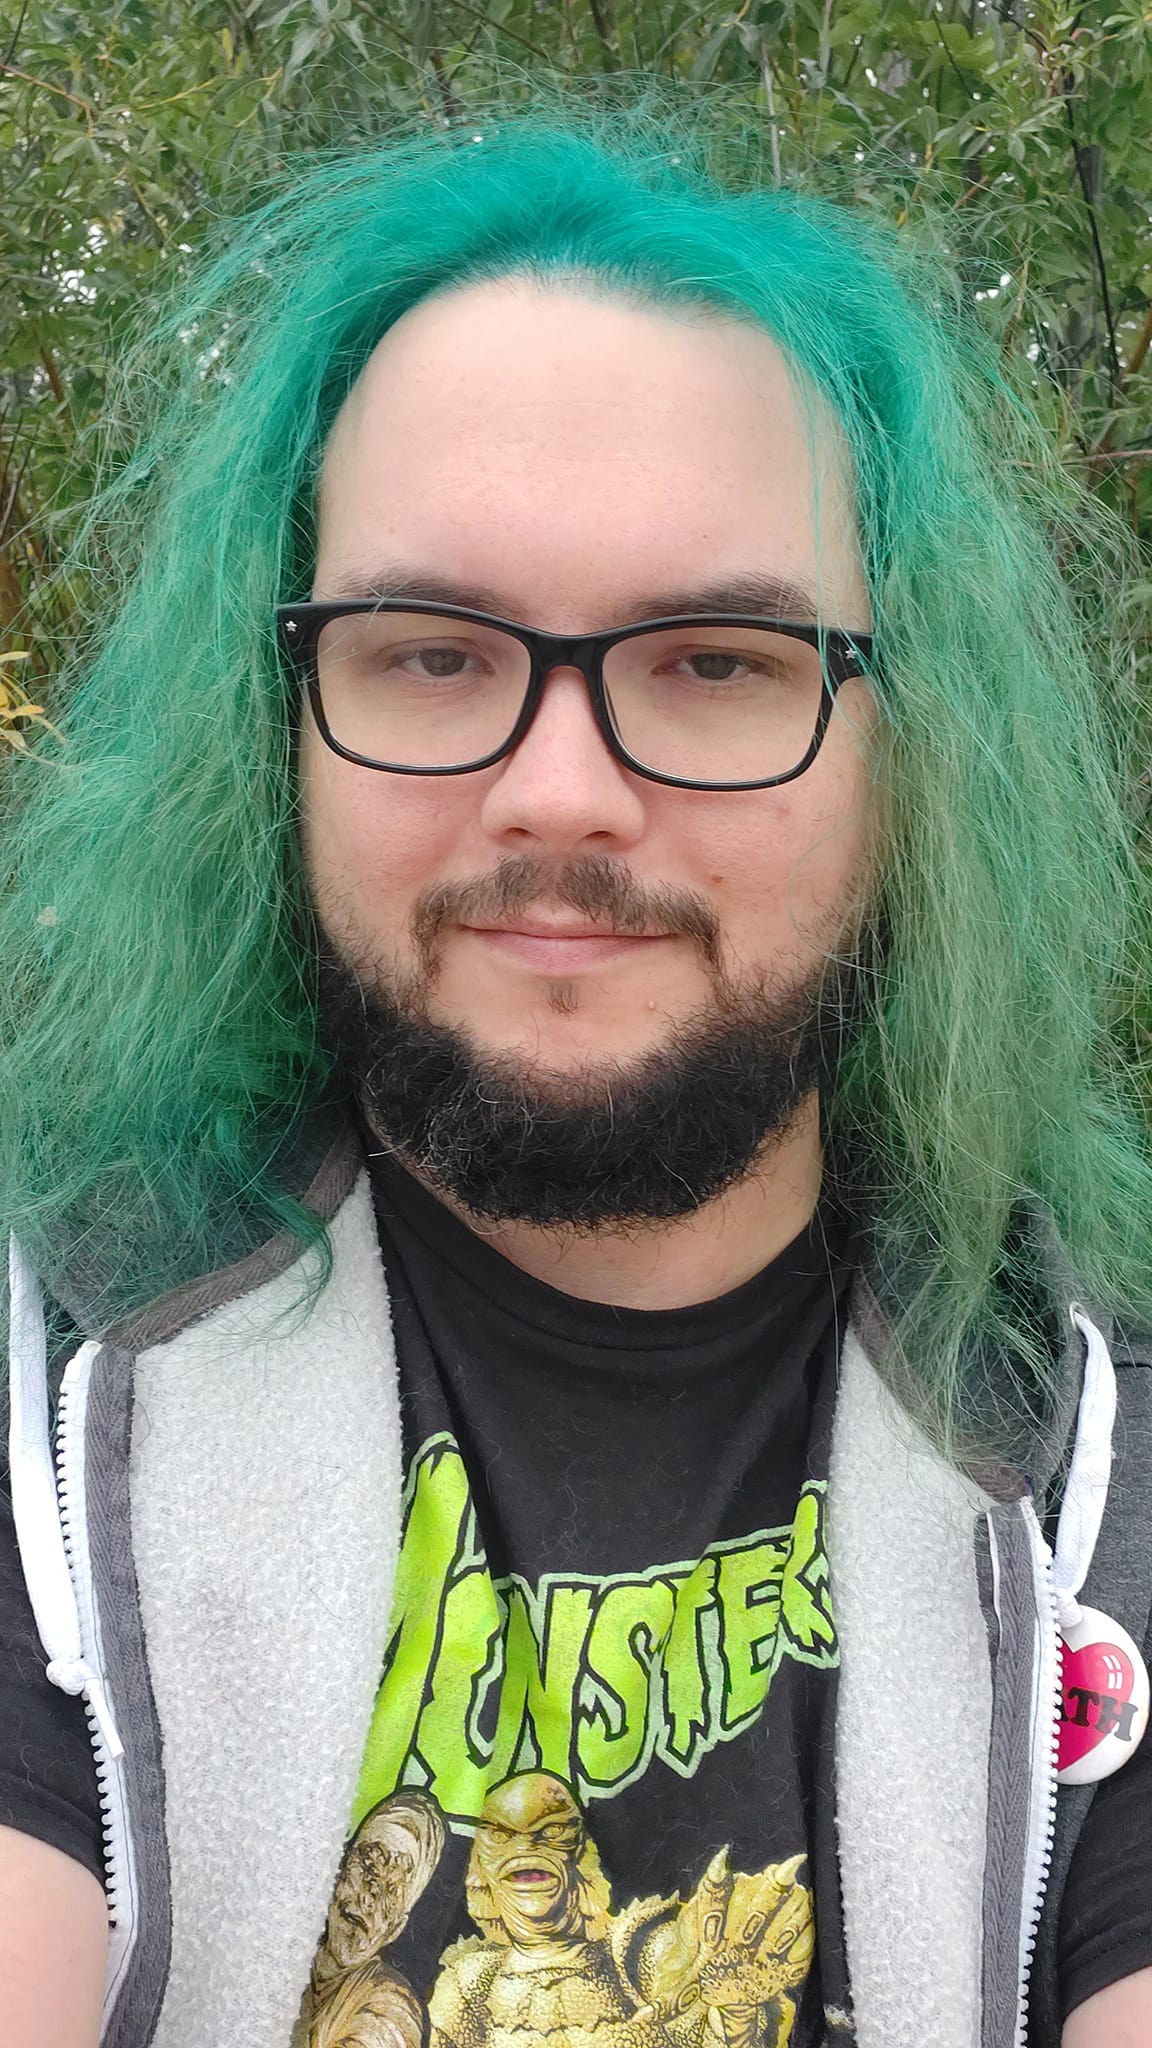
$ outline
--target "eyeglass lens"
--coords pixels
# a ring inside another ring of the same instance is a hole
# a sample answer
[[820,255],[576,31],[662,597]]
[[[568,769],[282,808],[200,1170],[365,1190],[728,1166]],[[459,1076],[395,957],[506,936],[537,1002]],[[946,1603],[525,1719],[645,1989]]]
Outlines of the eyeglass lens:
[[[818,649],[768,628],[706,625],[665,628],[629,637],[609,648],[602,673],[615,731],[628,754],[659,774],[718,783],[786,775],[803,760],[812,742],[821,706],[824,679]],[[531,657],[521,641],[495,628],[418,613],[344,614],[323,626],[316,647],[320,699],[331,736],[344,748],[367,759],[413,768],[464,767],[498,751],[514,729],[530,683]]]

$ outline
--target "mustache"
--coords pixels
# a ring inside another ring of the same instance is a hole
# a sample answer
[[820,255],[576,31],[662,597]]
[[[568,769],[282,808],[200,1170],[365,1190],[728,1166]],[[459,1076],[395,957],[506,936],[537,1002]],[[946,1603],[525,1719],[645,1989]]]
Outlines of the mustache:
[[688,937],[715,969],[720,955],[720,920],[703,897],[667,886],[643,887],[619,860],[603,856],[581,856],[557,866],[528,855],[504,857],[491,873],[460,882],[437,885],[418,899],[411,916],[412,939],[426,971],[433,970],[444,931],[459,923],[505,923],[542,901],[564,905],[623,934]]

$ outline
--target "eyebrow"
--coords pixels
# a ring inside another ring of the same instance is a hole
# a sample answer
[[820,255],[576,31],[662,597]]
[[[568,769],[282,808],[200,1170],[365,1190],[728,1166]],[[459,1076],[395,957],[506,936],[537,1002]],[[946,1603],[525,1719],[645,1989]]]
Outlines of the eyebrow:
[[[605,623],[604,629],[666,617],[720,613],[817,622],[819,610],[814,589],[804,580],[751,571],[712,584],[642,595],[619,608],[619,616]],[[327,595],[333,601],[365,602],[406,599],[415,604],[445,604],[487,613],[526,625],[506,596],[489,586],[460,582],[419,571],[389,567],[367,576],[353,573],[333,579]]]

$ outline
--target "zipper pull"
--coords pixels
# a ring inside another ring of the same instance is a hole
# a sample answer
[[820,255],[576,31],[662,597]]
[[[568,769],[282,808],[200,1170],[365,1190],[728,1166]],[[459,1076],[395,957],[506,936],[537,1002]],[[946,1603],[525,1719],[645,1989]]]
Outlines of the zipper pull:
[[125,1754],[102,1681],[83,1658],[57,1658],[48,1663],[46,1673],[49,1681],[68,1695],[83,1697],[98,1727],[106,1748],[113,1761],[120,1761]]

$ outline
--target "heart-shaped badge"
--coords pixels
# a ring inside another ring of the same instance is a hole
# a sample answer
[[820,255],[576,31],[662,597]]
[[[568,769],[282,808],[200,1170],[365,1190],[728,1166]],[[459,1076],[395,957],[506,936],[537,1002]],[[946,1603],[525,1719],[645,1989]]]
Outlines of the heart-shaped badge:
[[1149,1675],[1138,1647],[1126,1630],[1099,1610],[1083,1606],[1079,1623],[1062,1638],[1061,1708],[1058,1754],[1058,1779],[1061,1784],[1087,1784],[1108,1777],[1129,1760],[1144,1735],[1149,1716]]

